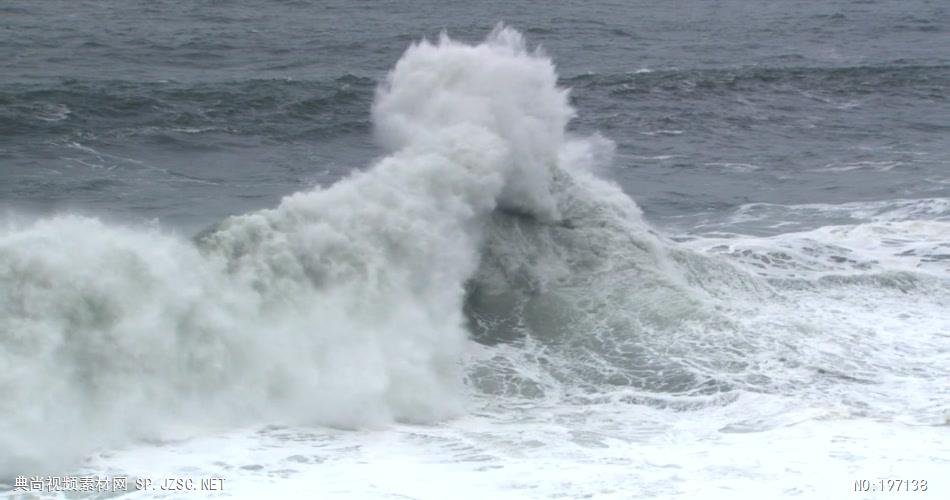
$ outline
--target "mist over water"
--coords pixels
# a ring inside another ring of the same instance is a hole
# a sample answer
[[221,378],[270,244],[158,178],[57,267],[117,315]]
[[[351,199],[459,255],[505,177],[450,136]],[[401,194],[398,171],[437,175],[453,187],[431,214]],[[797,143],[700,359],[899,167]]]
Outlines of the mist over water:
[[[372,131],[374,159],[343,176],[331,172],[275,205],[226,217],[188,237],[196,215],[178,232],[165,223],[122,222],[69,209],[38,217],[15,202],[0,231],[0,480],[23,474],[138,470],[137,447],[192,457],[176,470],[213,470],[246,478],[245,487],[265,483],[245,471],[261,469],[286,479],[288,465],[336,468],[340,491],[354,492],[345,464],[364,463],[362,436],[391,436],[376,456],[406,457],[418,451],[441,464],[476,464],[486,490],[508,492],[548,482],[564,464],[583,464],[617,490],[582,481],[551,486],[544,494],[673,496],[702,490],[665,491],[659,483],[627,481],[630,470],[645,470],[661,483],[669,467],[694,471],[697,478],[738,478],[693,455],[746,456],[759,444],[741,441],[747,433],[781,451],[847,441],[852,451],[788,458],[795,474],[829,464],[851,472],[888,463],[871,452],[875,444],[893,456],[906,445],[916,459],[937,466],[948,461],[946,431],[950,418],[950,207],[938,181],[946,152],[928,131],[916,157],[899,143],[830,162],[811,173],[759,160],[793,146],[798,137],[747,158],[721,160],[712,148],[703,174],[677,156],[670,139],[697,132],[675,117],[657,118],[653,93],[680,98],[702,90],[714,101],[744,88],[756,100],[773,93],[811,100],[845,102],[854,85],[871,85],[884,96],[910,87],[930,96],[948,76],[944,65],[792,69],[671,69],[559,75],[548,52],[527,42],[521,32],[500,24],[482,41],[464,43],[444,34],[412,43],[382,80],[353,75],[314,81],[149,84],[154,103],[134,91],[113,110],[118,121],[155,112],[158,125],[129,125],[130,136],[166,134],[165,102],[195,102],[195,109],[175,117],[174,147],[220,149],[254,121],[227,109],[271,110],[273,120],[255,124],[254,141],[296,152],[307,133],[351,148]],[[46,133],[77,112],[86,96],[103,92],[110,101],[125,87],[105,82],[70,83],[52,94],[72,104],[23,107],[36,92],[5,84],[15,139],[28,121]],[[71,141],[69,161],[140,180],[174,177],[189,186],[221,179],[154,168],[146,158]],[[634,146],[613,136],[622,118],[601,107],[603,94],[644,101],[643,120],[660,120]],[[721,185],[731,180],[759,187],[775,180],[789,192],[766,202]],[[779,136],[798,126],[778,116],[790,110],[772,102],[757,131]],[[215,450],[234,445],[237,455],[271,449],[286,450],[245,470]],[[866,171],[867,184],[842,187],[820,202],[809,188]],[[408,491],[381,468],[371,481],[384,491]],[[282,134],[287,121],[316,127],[291,140]],[[313,124],[306,107],[338,112],[329,122]],[[866,198],[897,178],[908,190]],[[280,177],[265,163],[247,179]],[[645,192],[647,217],[629,193]],[[639,178],[622,168],[635,158]],[[886,431],[898,437],[871,443]]]

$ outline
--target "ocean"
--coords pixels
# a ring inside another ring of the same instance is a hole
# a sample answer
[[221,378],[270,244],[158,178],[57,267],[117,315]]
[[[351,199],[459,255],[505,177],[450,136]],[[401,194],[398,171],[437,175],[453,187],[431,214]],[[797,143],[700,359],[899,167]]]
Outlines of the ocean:
[[440,2],[259,0],[7,1],[0,6],[0,496],[15,498],[195,497],[274,498],[879,498],[884,495],[945,498],[950,464],[950,5],[938,0],[744,1]]

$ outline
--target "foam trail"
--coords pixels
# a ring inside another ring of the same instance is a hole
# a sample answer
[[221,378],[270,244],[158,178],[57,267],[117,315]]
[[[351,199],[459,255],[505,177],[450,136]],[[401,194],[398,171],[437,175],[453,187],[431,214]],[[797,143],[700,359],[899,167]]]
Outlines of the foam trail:
[[552,221],[560,217],[550,189],[564,143],[564,128],[573,113],[549,59],[527,49],[519,33],[500,26],[481,45],[467,46],[442,37],[437,43],[422,42],[409,48],[378,93],[373,115],[381,142],[393,152],[377,164],[330,187],[288,196],[276,208],[228,219],[194,243],[158,231],[119,227],[78,216],[63,216],[10,227],[0,233],[0,387],[0,477],[46,471],[56,473],[90,450],[143,438],[160,438],[203,426],[279,420],[349,426],[380,425],[390,421],[432,421],[457,415],[462,409],[461,355],[466,337],[462,307],[466,282],[478,267],[488,218],[498,206]]

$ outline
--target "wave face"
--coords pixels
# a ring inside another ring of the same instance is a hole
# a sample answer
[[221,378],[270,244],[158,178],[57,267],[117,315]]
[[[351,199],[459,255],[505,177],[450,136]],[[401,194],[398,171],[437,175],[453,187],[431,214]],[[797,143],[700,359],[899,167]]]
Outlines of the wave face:
[[486,238],[499,228],[492,214],[501,209],[550,224],[562,220],[553,185],[573,167],[590,159],[597,144],[565,141],[565,126],[574,113],[548,59],[527,49],[520,33],[500,26],[481,44],[469,47],[446,38],[411,46],[378,91],[372,114],[380,142],[392,152],[368,169],[326,188],[289,195],[276,208],[227,219],[192,242],[156,230],[110,226],[94,219],[68,215],[28,224],[10,223],[0,237],[0,351],[2,359],[0,417],[0,474],[57,468],[96,447],[164,435],[194,425],[226,425],[272,419],[351,427],[381,425],[391,421],[432,422],[462,412],[464,372],[462,361],[468,335],[463,310],[467,283],[478,270]]

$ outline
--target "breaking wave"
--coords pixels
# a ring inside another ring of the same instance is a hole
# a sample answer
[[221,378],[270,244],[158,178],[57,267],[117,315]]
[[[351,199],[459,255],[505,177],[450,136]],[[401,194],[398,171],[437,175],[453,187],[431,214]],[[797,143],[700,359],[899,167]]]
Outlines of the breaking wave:
[[[603,398],[681,408],[720,402],[735,390],[782,391],[821,384],[848,369],[836,346],[813,349],[819,329],[807,320],[791,318],[777,284],[743,268],[743,263],[671,243],[645,223],[636,204],[618,188],[593,173],[609,164],[613,145],[602,137],[571,137],[565,129],[574,114],[550,60],[511,29],[499,25],[481,45],[464,45],[445,37],[412,45],[377,91],[372,117],[378,139],[389,153],[373,165],[333,185],[287,196],[276,208],[232,217],[190,240],[153,228],[128,228],[73,214],[26,223],[9,222],[0,234],[0,420],[0,476],[45,470],[60,471],[91,450],[136,440],[163,439],[201,428],[271,422],[369,428],[393,422],[435,422],[464,413],[468,395],[508,398],[561,398],[588,403]],[[946,300],[944,285],[906,274],[931,300]],[[853,369],[873,380],[873,364]]]

